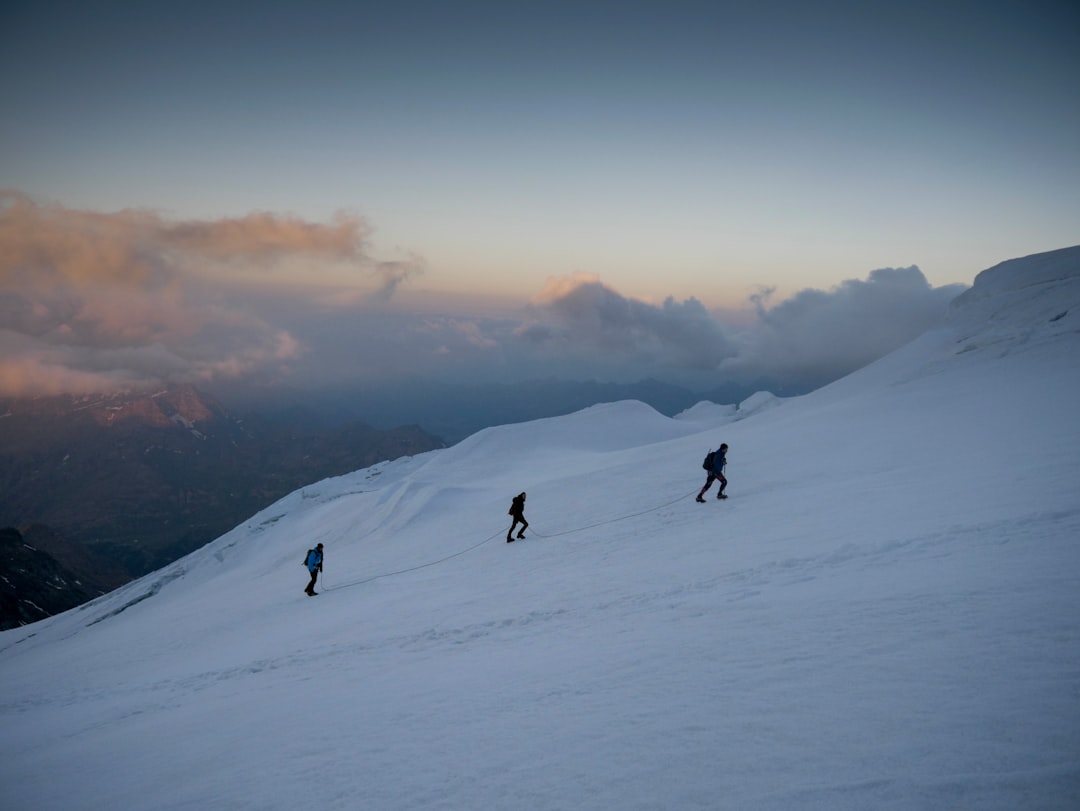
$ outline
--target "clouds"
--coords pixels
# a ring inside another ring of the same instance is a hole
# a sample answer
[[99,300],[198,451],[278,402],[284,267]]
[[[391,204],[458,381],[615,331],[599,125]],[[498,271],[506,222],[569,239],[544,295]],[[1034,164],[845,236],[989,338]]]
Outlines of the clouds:
[[[394,264],[375,262],[364,253],[369,228],[363,220],[340,213],[330,224],[307,222],[294,217],[263,213],[211,221],[172,221],[149,211],[124,211],[106,214],[38,204],[17,192],[4,192],[0,202],[0,394],[25,394],[91,391],[182,381],[202,381],[286,368],[304,352],[304,339],[277,324],[270,302],[313,296],[311,285],[329,271],[351,270],[358,281],[354,289],[386,299],[419,268],[418,260]],[[299,287],[286,271],[305,266],[308,287]],[[275,291],[269,282],[293,287]]]
[[385,302],[390,300],[399,287],[410,279],[425,272],[425,263],[422,257],[413,254],[406,260],[384,261],[378,262],[375,267],[375,273],[379,281],[379,286],[374,292],[373,296],[376,300]]
[[591,377],[624,381],[655,377],[706,389],[723,383],[763,381],[778,388],[808,390],[843,376],[903,345],[940,321],[948,302],[966,288],[960,285],[932,288],[918,267],[874,270],[865,280],[849,280],[830,290],[804,289],[791,298],[770,306],[771,290],[751,297],[755,318],[747,325],[710,313],[693,297],[680,303],[669,297],[660,305],[629,299],[587,274],[551,280],[529,308],[529,319],[515,330],[519,350],[534,361],[543,356],[558,356],[580,368],[591,367]]
[[806,289],[770,308],[771,290],[752,297],[757,315],[757,323],[741,337],[739,355],[724,364],[724,372],[735,375],[758,375],[773,379],[790,381],[802,387],[819,386],[856,370],[908,342],[940,322],[950,301],[966,289],[964,285],[949,285],[933,288],[918,267],[885,268],[872,271],[865,280],[848,280],[829,291]]
[[[917,267],[873,270],[864,280],[848,280],[830,290],[805,289],[789,299],[773,304],[768,289],[747,302],[752,317],[731,318],[729,313],[712,313],[694,297],[681,302],[669,297],[659,305],[627,297],[589,273],[551,278],[517,319],[467,319],[459,317],[425,317],[420,324],[401,320],[392,340],[381,342],[409,371],[451,379],[513,382],[543,377],[627,383],[652,378],[706,390],[730,384],[767,386],[777,391],[807,391],[841,377],[898,348],[940,322],[950,300],[965,289],[961,284],[933,288]],[[372,334],[363,343],[378,341]]]
[[327,224],[267,213],[209,221],[174,221],[150,211],[124,211],[106,214],[40,205],[17,193],[0,194],[0,395],[81,392],[156,385],[166,382],[277,381],[308,389],[408,377],[457,382],[554,378],[628,383],[650,377],[704,390],[731,383],[760,381],[779,390],[808,389],[829,382],[904,344],[938,321],[961,286],[931,287],[917,267],[874,270],[863,280],[849,280],[830,290],[806,289],[775,305],[768,289],[747,302],[751,320],[710,311],[695,297],[656,304],[626,296],[593,274],[552,277],[526,306],[501,318],[470,317],[459,310],[422,314],[384,305],[427,268],[422,256],[380,261],[367,255],[368,223],[342,213]]
[[166,249],[172,248],[192,256],[227,261],[265,262],[300,255],[316,258],[357,262],[364,260],[363,241],[368,235],[368,227],[362,220],[339,213],[331,225],[307,222],[298,218],[261,212],[238,218],[168,224],[151,217],[149,224],[154,243]]
[[680,303],[669,296],[660,307],[622,296],[593,276],[579,275],[550,280],[529,309],[531,318],[515,332],[522,340],[542,352],[606,355],[647,365],[670,366],[700,371],[715,370],[724,359],[733,356],[734,350],[720,325],[699,301],[692,298]]

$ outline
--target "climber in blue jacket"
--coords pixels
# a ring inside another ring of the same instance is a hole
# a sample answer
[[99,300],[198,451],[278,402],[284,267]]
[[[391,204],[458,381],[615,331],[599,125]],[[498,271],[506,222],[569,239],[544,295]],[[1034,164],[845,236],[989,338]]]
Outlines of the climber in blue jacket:
[[318,543],[314,549],[308,551],[305,563],[310,573],[311,577],[310,581],[304,592],[310,596],[316,596],[317,594],[314,589],[318,575],[322,570],[323,564],[323,543]]

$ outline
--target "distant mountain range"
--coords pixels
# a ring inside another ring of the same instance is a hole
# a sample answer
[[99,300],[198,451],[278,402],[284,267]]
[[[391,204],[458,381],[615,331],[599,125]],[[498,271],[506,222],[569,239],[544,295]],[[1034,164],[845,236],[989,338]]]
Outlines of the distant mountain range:
[[[0,525],[17,530],[20,538],[5,534],[3,549],[19,553],[0,556],[0,573],[19,594],[33,594],[42,577],[53,578],[51,593],[66,592],[82,601],[190,553],[297,487],[384,461],[445,446],[441,439],[413,426],[379,430],[357,422],[330,429],[280,417],[272,421],[255,416],[239,417],[190,384],[147,393],[0,400]],[[20,615],[10,613],[5,601],[2,620],[18,623]]]
[[224,387],[214,390],[223,402],[240,404],[240,408],[256,410],[270,418],[305,419],[312,423],[333,425],[356,419],[376,427],[387,428],[402,424],[415,424],[453,444],[485,428],[569,414],[596,404],[632,400],[643,401],[665,416],[673,416],[702,401],[727,404],[738,403],[761,390],[788,397],[808,392],[810,387],[787,385],[766,379],[718,385],[707,391],[697,391],[663,381],[648,379],[628,383],[550,379],[500,383],[457,383],[418,379],[405,379],[360,386],[327,387],[316,391],[295,390],[284,386],[265,390]]

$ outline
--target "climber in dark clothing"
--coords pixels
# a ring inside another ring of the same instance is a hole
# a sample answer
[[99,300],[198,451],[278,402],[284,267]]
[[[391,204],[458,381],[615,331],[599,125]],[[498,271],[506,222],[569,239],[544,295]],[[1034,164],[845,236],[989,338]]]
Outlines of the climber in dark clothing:
[[728,447],[727,443],[722,443],[717,451],[712,454],[712,463],[711,467],[707,468],[707,481],[700,491],[696,498],[697,502],[705,502],[704,496],[715,479],[721,483],[719,489],[717,496],[718,500],[728,498],[724,492],[727,484],[727,480],[724,474],[724,469],[726,466],[726,454]]
[[514,540],[513,533],[519,522],[522,526],[516,538],[523,538],[525,529],[528,527],[528,522],[525,520],[523,512],[527,493],[523,492],[512,499],[512,504],[508,512],[509,515],[513,517],[513,522],[508,532],[506,540],[509,543]]

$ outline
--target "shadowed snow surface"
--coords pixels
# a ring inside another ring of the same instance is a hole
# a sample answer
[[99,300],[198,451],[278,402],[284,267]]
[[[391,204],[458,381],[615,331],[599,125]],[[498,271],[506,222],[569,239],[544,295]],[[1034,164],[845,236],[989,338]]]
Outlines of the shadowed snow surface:
[[[566,417],[488,429],[449,449],[379,465],[302,489],[170,567],[66,614],[0,635],[0,807],[7,809],[613,809],[1076,809],[1080,799],[1080,247],[1004,263],[983,273],[952,306],[949,323],[870,367],[813,394],[785,400],[761,394],[739,407],[702,404],[672,420],[635,401],[600,405]],[[707,450],[729,443],[729,500],[694,503]],[[303,553],[319,541],[327,548],[319,598],[304,597]],[[510,498],[526,490],[527,539],[505,544]]]

